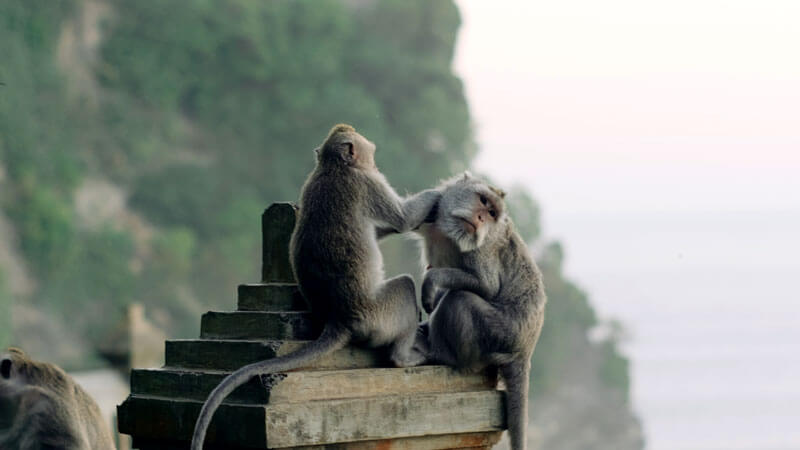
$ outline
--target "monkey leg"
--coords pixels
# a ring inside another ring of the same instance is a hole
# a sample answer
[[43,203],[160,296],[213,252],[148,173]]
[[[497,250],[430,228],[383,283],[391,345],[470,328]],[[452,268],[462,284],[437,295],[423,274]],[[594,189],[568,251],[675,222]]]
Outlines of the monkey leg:
[[413,279],[407,275],[402,275],[385,281],[376,292],[375,304],[376,304],[374,320],[370,320],[373,329],[367,330],[368,341],[371,346],[390,345],[390,357],[393,363],[399,367],[415,366],[424,362],[424,356],[413,349],[416,335],[419,312],[416,301],[416,296]]
[[424,364],[429,362],[433,362],[431,358],[431,353],[429,341],[429,321],[426,320],[418,325],[415,335],[415,340],[412,351],[422,356],[425,360],[419,364]]
[[469,291],[456,291],[450,290],[440,301],[429,320],[429,336],[430,356],[433,361],[461,368],[476,370],[507,361],[510,356],[509,340],[512,330],[509,330],[497,309],[481,297]]

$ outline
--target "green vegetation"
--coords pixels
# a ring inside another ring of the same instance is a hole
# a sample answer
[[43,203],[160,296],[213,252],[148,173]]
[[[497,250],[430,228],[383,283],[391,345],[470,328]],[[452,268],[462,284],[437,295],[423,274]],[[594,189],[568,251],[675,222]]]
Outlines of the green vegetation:
[[[477,150],[471,135],[470,118],[461,82],[450,69],[460,16],[452,2],[381,1],[358,7],[335,1],[271,1],[108,1],[112,13],[100,22],[103,39],[96,53],[76,36],[77,51],[70,53],[61,32],[80,18],[86,5],[81,1],[8,0],[0,3],[0,124],[0,164],[7,170],[0,205],[19,235],[22,252],[40,287],[30,300],[39,308],[61,315],[79,307],[89,313],[69,325],[91,342],[102,342],[122,317],[124,306],[135,300],[146,304],[150,315],[174,337],[196,336],[200,311],[229,306],[237,283],[258,280],[259,214],[272,201],[293,200],[313,163],[312,151],[332,124],[348,121],[378,144],[377,162],[398,191],[416,191],[469,166]],[[535,355],[533,393],[545,393],[558,386],[563,366],[577,345],[586,345],[586,332],[598,322],[584,292],[563,277],[561,246],[552,243],[540,257],[550,299],[544,331]],[[75,194],[91,179],[107,180],[127,194],[127,209],[98,225],[89,223],[77,212]],[[595,349],[603,360],[598,377],[609,386],[628,392],[628,362],[618,354],[615,338]],[[539,238],[539,209],[526,191],[512,188],[508,203],[520,231],[531,242]],[[389,269],[416,271],[416,249],[406,241],[394,240],[385,245]],[[0,290],[0,318],[7,326],[10,305]],[[89,70],[89,80],[75,81],[75,70]]]
[[9,294],[6,289],[4,273],[0,269],[0,352],[10,344],[12,336],[12,325],[11,307],[12,298]]

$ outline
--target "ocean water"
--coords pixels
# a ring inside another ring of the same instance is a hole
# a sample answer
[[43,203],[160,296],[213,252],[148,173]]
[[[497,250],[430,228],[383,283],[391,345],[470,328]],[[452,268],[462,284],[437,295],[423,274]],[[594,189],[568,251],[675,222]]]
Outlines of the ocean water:
[[623,348],[632,361],[632,396],[636,412],[642,417],[649,450],[727,449],[769,450],[800,449],[800,211],[695,212],[545,214],[545,228],[565,245],[567,274],[587,291],[601,316],[621,319],[629,332]]

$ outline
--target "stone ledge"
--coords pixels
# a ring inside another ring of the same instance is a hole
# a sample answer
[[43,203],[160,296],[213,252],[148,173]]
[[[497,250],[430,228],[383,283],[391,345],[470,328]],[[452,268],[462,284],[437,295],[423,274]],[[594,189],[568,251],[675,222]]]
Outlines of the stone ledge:
[[[211,444],[258,448],[274,448],[402,438],[419,436],[501,431],[505,425],[503,392],[489,391],[385,396],[339,400],[324,400],[301,403],[279,403],[262,406],[222,404],[209,428],[207,440]],[[186,441],[190,439],[202,402],[198,401],[130,396],[118,409],[119,431],[141,438],[156,440],[161,439]]]
[[276,340],[289,339],[308,340],[317,338],[322,331],[322,324],[309,312],[218,312],[212,311],[204,314],[201,320],[201,338],[206,339],[272,339]]
[[[256,377],[232,393],[224,403],[233,404],[299,403],[313,400],[355,398],[397,394],[456,392],[478,391],[495,389],[497,378],[487,373],[463,374],[445,366],[420,366],[412,368],[387,368],[305,371],[273,374]],[[205,370],[195,371],[168,369],[135,369],[131,375],[131,394],[138,396],[150,396],[204,401],[210,393],[230,372]]]
[[[463,449],[488,450],[500,440],[502,431],[420,436],[414,437],[374,440],[322,445],[301,446],[289,447],[294,450],[432,450]],[[142,450],[189,450],[189,443],[185,442],[162,440],[151,440],[140,438],[134,438],[133,447]],[[251,450],[243,447],[215,446],[209,444],[205,450]]]
[[[287,354],[311,341],[240,340],[214,340],[194,339],[190,340],[166,340],[165,360],[166,367],[176,369],[206,369],[232,371],[248,364]],[[390,366],[387,356],[379,350],[369,350],[352,346],[348,346],[313,362],[302,369],[345,369]]]
[[272,283],[260,284],[245,284],[239,285],[237,290],[238,298],[237,307],[239,311],[310,311],[307,301],[302,297],[296,284],[290,283]]

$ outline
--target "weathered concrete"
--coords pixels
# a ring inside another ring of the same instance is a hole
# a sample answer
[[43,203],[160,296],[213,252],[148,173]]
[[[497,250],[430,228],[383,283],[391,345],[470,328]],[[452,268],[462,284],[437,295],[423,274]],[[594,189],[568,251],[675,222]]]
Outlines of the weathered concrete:
[[[308,343],[308,341],[221,340],[220,340],[167,340],[166,345],[166,366],[172,368],[229,370],[234,370],[248,364],[286,354]],[[389,364],[385,354],[350,346],[312,363],[305,369],[341,369],[385,366]]]
[[[446,366],[421,366],[412,368],[399,369],[393,368],[303,371],[269,375],[255,378],[235,391],[226,399],[226,403],[255,404],[278,403],[299,403],[313,400],[354,398],[400,394],[479,391],[495,388],[496,378],[488,374],[461,374]],[[229,372],[209,370],[157,369],[142,369],[131,372],[131,394],[136,395],[147,395],[159,397],[170,397],[204,401],[211,392]]]
[[[121,432],[140,438],[190,441],[192,432],[203,402],[186,400],[131,396],[118,407],[118,425]],[[217,411],[209,427],[206,442],[253,448],[266,448],[266,440],[265,427],[266,413],[264,405],[237,405],[223,404]]]
[[284,312],[239,311],[235,312],[209,312],[203,315],[201,321],[201,338],[208,339],[272,339],[276,340],[285,339],[289,340],[296,339],[302,340],[315,339],[321,334],[322,326],[317,317],[308,312]]
[[[217,411],[208,431],[206,449],[246,450],[272,448],[375,450],[434,450],[456,448],[488,449],[498,441],[505,421],[503,407],[504,393],[496,390],[497,380],[495,373],[465,374],[443,366],[425,366],[413,368],[393,368],[389,362],[386,349],[366,349],[348,346],[306,366],[290,372],[255,377],[231,394]],[[320,319],[310,312],[293,279],[288,260],[288,242],[296,219],[294,208],[288,204],[274,204],[262,216],[264,243],[262,283],[240,285],[238,289],[238,312],[207,312],[201,319],[201,340],[166,340],[165,367],[160,369],[137,369],[131,373],[131,395],[118,409],[118,430],[133,436],[135,448],[143,450],[186,450],[202,403],[224,377],[244,365],[288,354],[316,339],[321,330]]]
[[400,437],[501,430],[505,425],[503,393],[498,391],[468,392],[383,396],[356,399],[313,401],[296,404],[277,403],[266,406],[267,444],[269,448],[381,439],[387,436]]
[[[207,440],[211,444],[263,448],[275,448],[305,445],[318,445],[381,439],[391,435],[393,438],[501,430],[505,424],[503,409],[503,392],[485,391],[400,395],[334,400],[322,400],[299,403],[271,403],[265,406],[233,404],[223,404],[217,411],[208,431]],[[120,430],[138,437],[157,439],[167,437],[178,440],[189,440],[203,402],[189,400],[131,396],[118,409]]]
[[300,293],[296,284],[282,283],[271,283],[267,284],[243,284],[238,286],[238,311],[307,311],[310,309],[307,302]]
[[291,235],[295,226],[297,209],[289,203],[274,203],[262,214],[262,282],[293,283],[295,282],[288,256],[288,247]]
[[[294,450],[434,450],[457,449],[489,449],[499,441],[502,434],[500,431],[422,436],[362,441],[334,444],[290,447]],[[134,447],[143,450],[189,450],[189,442],[182,442],[163,440],[151,440],[139,438],[134,440]],[[246,450],[242,447],[215,446],[209,444],[205,450]]]

